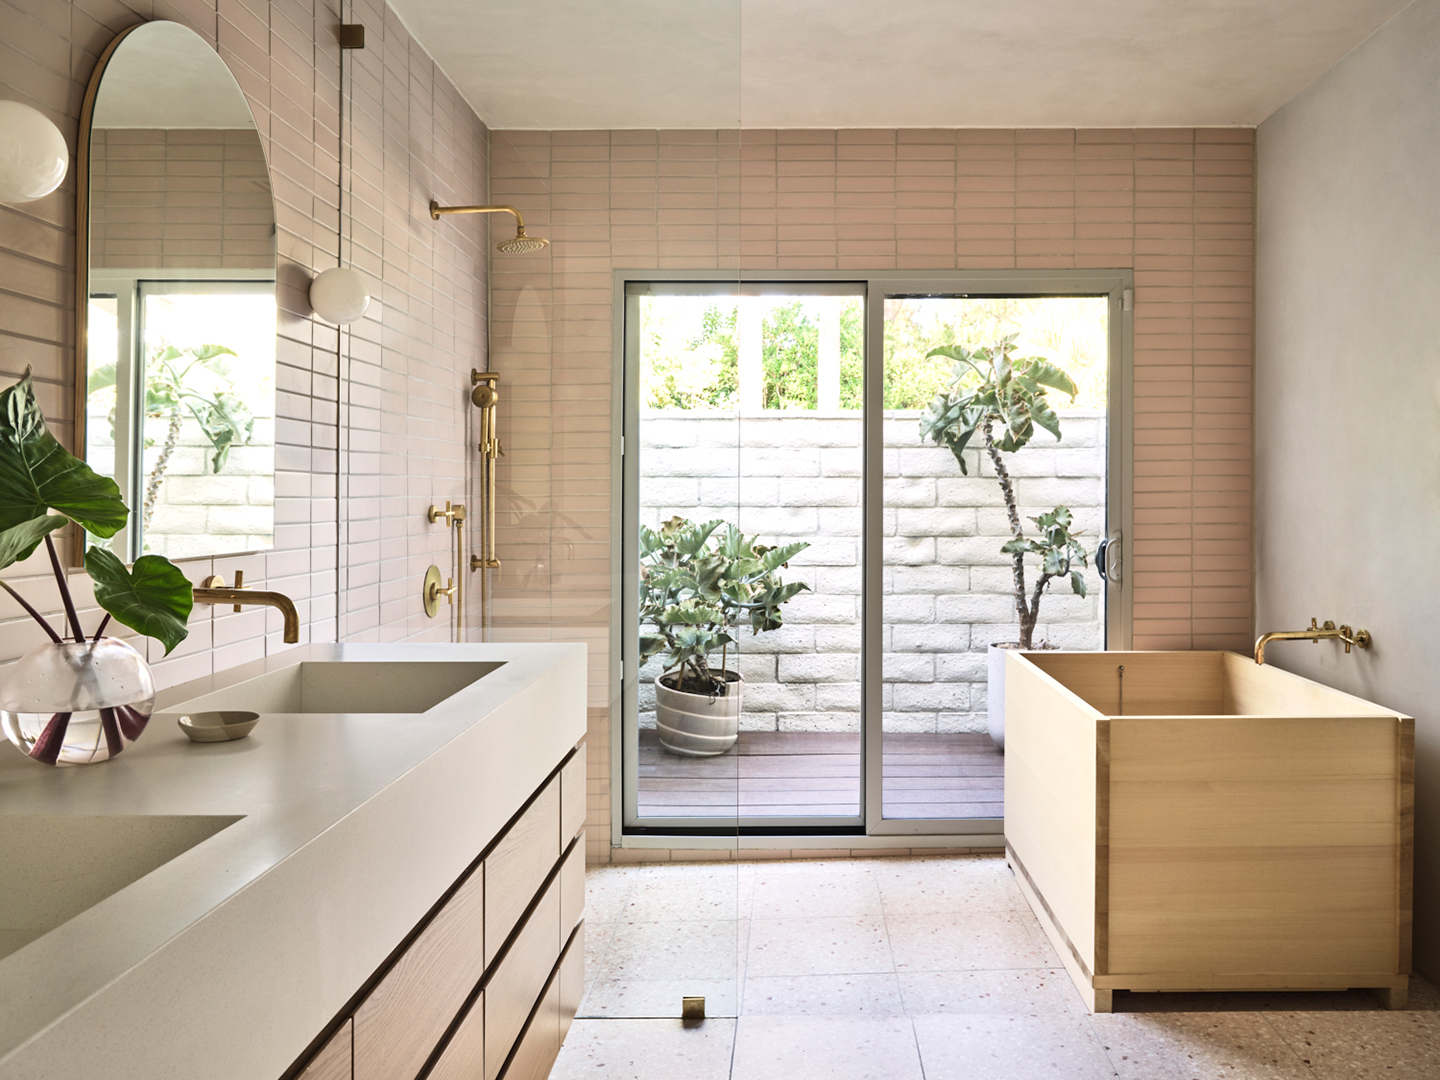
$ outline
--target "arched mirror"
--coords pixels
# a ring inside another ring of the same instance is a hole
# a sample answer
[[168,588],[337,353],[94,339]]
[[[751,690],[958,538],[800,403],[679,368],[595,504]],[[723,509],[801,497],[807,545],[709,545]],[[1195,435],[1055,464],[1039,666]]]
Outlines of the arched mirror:
[[238,83],[213,48],[193,31],[176,23],[150,22],[124,32],[97,65],[82,111],[79,163],[77,341],[77,440],[91,468],[115,478],[132,513],[129,525],[110,543],[127,563],[148,552],[175,559],[269,549],[274,536],[275,213],[267,166],[255,121]]

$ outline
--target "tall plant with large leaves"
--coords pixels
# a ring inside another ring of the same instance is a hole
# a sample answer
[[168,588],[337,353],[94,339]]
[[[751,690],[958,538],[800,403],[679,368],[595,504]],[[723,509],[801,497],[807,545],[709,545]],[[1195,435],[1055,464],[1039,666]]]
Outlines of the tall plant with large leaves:
[[[62,635],[3,579],[0,585],[24,608],[57,644],[72,636],[76,644],[87,641],[51,534],[71,521],[98,538],[109,539],[125,526],[129,512],[114,481],[98,474],[62,446],[48,430],[28,371],[19,382],[0,393],[0,571],[31,556],[42,542],[46,545],[65,612]],[[162,643],[167,654],[188,635],[187,623],[193,604],[192,586],[180,570],[160,555],[144,555],[129,569],[107,548],[92,545],[84,555],[85,568],[93,579],[96,601],[107,613],[91,639],[97,641],[111,618]]]
[[[689,693],[716,695],[727,691],[728,646],[735,643],[739,626],[748,623],[754,635],[782,627],[781,606],[809,587],[803,583],[782,583],[777,573],[791,558],[811,545],[802,541],[778,547],[760,545],[733,526],[716,519],[699,525],[677,516],[666,521],[658,531],[640,527],[640,620],[654,629],[639,636],[640,662],[665,652],[666,675],[676,674],[676,689]],[[716,650],[722,654],[718,678],[709,660]]]
[[[1052,389],[1074,397],[1078,387],[1062,369],[1040,357],[1014,358],[1017,335],[1012,335],[991,346],[969,349],[962,345],[932,349],[926,358],[940,356],[953,360],[949,386],[933,400],[920,421],[921,437],[951,450],[963,474],[969,474],[964,452],[977,435],[994,469],[1004,497],[1012,537],[1000,550],[1012,557],[1014,598],[1019,623],[1021,648],[1031,649],[1042,597],[1051,580],[1068,577],[1074,594],[1084,597],[1087,589],[1081,569],[1087,565],[1087,554],[1071,529],[1074,517],[1064,505],[1031,519],[1039,529],[1038,537],[1028,537],[1021,523],[1015,486],[1002,454],[1018,452],[1032,440],[1037,425],[1060,440],[1060,421],[1047,396]],[[1033,592],[1027,592],[1025,555],[1037,556],[1041,567]]]

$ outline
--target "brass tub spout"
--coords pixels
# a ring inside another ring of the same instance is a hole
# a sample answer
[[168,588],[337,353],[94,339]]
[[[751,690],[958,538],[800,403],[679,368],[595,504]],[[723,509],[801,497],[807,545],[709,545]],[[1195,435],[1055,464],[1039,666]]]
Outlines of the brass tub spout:
[[1261,635],[1256,642],[1254,656],[1257,665],[1263,665],[1265,661],[1265,648],[1269,642],[1274,641],[1311,639],[1312,643],[1317,643],[1322,639],[1333,639],[1343,641],[1346,653],[1350,653],[1352,645],[1361,649],[1369,648],[1372,640],[1370,633],[1363,629],[1356,631],[1348,625],[1342,625],[1337,628],[1334,622],[1327,620],[1321,627],[1313,617],[1310,626],[1307,630],[1270,632]]
[[271,591],[253,591],[243,585],[243,571],[237,571],[234,587],[227,587],[222,576],[207,577],[200,585],[193,588],[194,602],[209,604],[233,604],[233,610],[237,612],[244,606],[255,606],[270,607],[280,611],[284,619],[283,642],[289,644],[298,643],[299,622],[298,613],[292,600],[282,593]]

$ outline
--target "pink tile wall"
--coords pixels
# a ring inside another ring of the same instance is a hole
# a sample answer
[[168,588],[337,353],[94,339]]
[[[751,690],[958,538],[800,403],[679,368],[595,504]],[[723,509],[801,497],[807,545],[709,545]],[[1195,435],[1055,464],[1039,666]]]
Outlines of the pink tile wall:
[[[28,102],[56,121],[74,150],[82,96],[99,54],[120,30],[150,18],[181,21],[217,47],[250,100],[271,170],[278,232],[278,302],[276,545],[265,555],[184,562],[191,579],[245,569],[247,582],[280,590],[297,599],[304,640],[446,640],[446,624],[424,618],[418,598],[427,565],[449,565],[449,537],[423,517],[431,501],[465,500],[470,466],[469,370],[485,366],[486,273],[482,226],[470,221],[431,222],[427,203],[483,201],[488,170],[486,129],[387,6],[372,0],[345,0],[345,20],[366,25],[367,49],[341,56],[335,37],[341,0],[0,0],[0,97]],[[43,407],[62,441],[72,439],[75,178],[73,170],[54,196],[16,208],[0,207],[0,381],[6,384],[32,366]],[[155,670],[167,685],[281,650],[279,617],[263,609],[199,609],[191,620],[192,636]],[[371,278],[374,299],[366,317],[343,333],[311,316],[305,294],[314,272],[336,264],[343,222],[343,255]],[[37,642],[38,631],[7,597],[0,605],[0,669]],[[35,559],[5,576],[48,613],[58,608],[55,590]]]
[[92,133],[90,159],[90,265],[99,268],[271,268],[274,257],[274,220],[266,160],[257,133],[248,129],[97,129]]
[[1135,531],[1129,560],[1135,583],[1134,640],[1136,648],[1246,648],[1251,631],[1251,371],[1253,320],[1254,138],[1251,130],[904,130],[492,132],[491,197],[521,207],[536,233],[554,241],[544,254],[492,263],[493,362],[513,391],[501,431],[508,450],[500,478],[511,508],[501,517],[501,577],[496,616],[510,631],[588,640],[591,648],[590,859],[608,859],[610,666],[606,645],[612,587],[608,570],[612,270],[617,268],[886,269],[1133,268],[1135,276]]

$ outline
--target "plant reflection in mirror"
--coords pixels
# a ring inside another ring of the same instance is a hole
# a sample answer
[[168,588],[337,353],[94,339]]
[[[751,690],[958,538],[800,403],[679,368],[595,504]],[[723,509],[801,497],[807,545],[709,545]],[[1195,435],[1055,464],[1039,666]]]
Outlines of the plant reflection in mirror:
[[[165,471],[179,440],[185,415],[192,417],[211,447],[211,472],[218,474],[225,465],[232,445],[251,441],[255,419],[236,392],[225,357],[238,355],[233,349],[217,344],[201,344],[182,349],[162,341],[149,353],[145,371],[145,418],[168,421],[166,435],[154,464],[147,474],[142,512],[142,531],[150,526]],[[91,396],[115,386],[117,365],[109,362],[90,371],[87,390]],[[110,412],[112,442],[114,438],[114,408]],[[149,449],[156,441],[147,435],[144,444]]]

